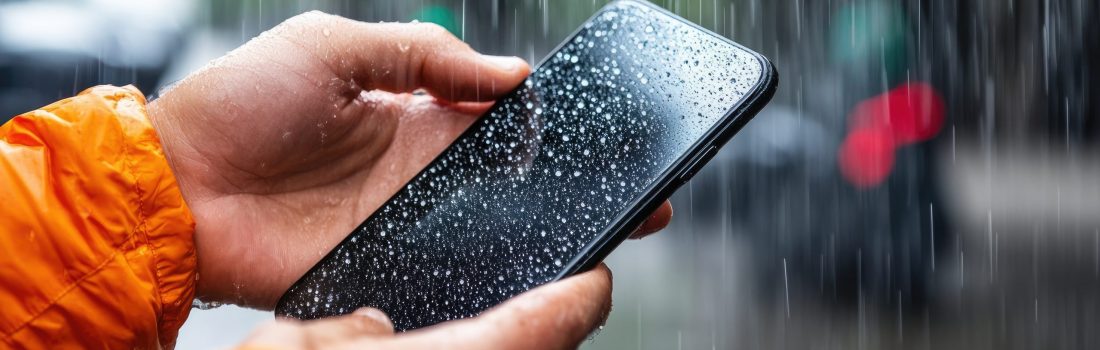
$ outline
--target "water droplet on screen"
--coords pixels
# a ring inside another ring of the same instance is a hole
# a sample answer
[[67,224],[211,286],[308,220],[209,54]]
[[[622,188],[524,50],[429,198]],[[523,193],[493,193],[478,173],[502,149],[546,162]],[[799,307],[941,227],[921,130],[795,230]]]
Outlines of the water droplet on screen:
[[[643,20],[631,11],[617,11],[630,2],[615,3],[541,65],[514,93],[506,96],[457,141],[364,222],[342,246],[334,251],[286,295],[288,313],[308,318],[333,315],[365,305],[386,310],[399,330],[475,315],[518,293],[549,281],[576,259],[580,251],[619,217],[628,204],[637,202],[684,152],[750,90],[762,68],[754,56],[718,39],[697,34],[681,22],[670,20]],[[638,45],[660,50],[660,55],[645,55]],[[742,70],[708,69],[729,66],[746,67]],[[402,51],[407,43],[396,43]]]

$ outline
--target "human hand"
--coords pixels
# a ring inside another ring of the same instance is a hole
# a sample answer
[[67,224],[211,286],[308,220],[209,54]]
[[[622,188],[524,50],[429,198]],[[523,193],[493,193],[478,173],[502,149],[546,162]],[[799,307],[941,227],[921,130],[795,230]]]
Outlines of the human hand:
[[[522,59],[482,56],[438,26],[430,24],[386,24],[364,23],[319,13],[308,13],[291,19],[195,73],[149,105],[149,113],[196,223],[195,241],[198,258],[198,297],[206,301],[226,302],[269,310],[292,283],[432,160],[498,98],[522,82],[531,70]],[[667,202],[640,230],[649,233],[664,227],[672,214]],[[431,95],[413,95],[408,92],[423,88]]]
[[290,320],[278,320],[254,332],[239,348],[246,349],[256,348],[273,349],[540,349],[574,349],[605,320],[611,306],[611,275],[606,266],[601,265],[594,270],[539,287],[511,299],[476,317],[446,323],[397,335],[393,331],[393,326],[383,313],[375,309],[363,309],[352,314],[333,318],[302,322]]

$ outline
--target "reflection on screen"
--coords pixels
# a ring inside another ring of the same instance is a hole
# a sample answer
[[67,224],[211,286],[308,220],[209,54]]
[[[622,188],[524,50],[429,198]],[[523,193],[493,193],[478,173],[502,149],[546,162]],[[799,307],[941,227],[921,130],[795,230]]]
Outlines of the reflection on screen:
[[388,312],[399,331],[478,314],[510,297],[553,279],[578,253],[651,188],[653,182],[754,88],[763,71],[754,55],[658,12],[636,4],[620,3],[609,6],[535,71],[518,91],[501,101],[478,123],[364,223],[285,295],[281,308],[288,316],[307,319],[347,313],[366,305]]

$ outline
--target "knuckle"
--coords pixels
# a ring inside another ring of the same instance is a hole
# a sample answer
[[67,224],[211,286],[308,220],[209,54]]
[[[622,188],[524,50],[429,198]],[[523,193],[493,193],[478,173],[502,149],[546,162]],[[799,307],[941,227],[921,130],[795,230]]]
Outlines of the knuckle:
[[316,10],[311,11],[296,15],[282,22],[279,26],[300,29],[316,27],[323,23],[337,20],[340,17]]
[[449,32],[442,26],[438,24],[429,22],[421,22],[423,23],[416,24],[419,29],[426,34],[436,36],[448,36]]
[[415,33],[417,38],[421,38],[417,50],[421,55],[421,60],[426,60],[441,50],[448,51],[465,51],[470,50],[470,46],[452,33],[443,26],[433,23],[421,23],[416,25]]
[[453,35],[443,26],[433,23],[420,23],[416,25],[416,31],[423,37],[431,41],[444,42],[455,42],[459,41],[458,38]]
[[310,23],[328,20],[331,20],[337,17],[337,16],[330,14],[317,10],[312,10],[295,16],[291,18],[291,20],[304,21],[310,22]]

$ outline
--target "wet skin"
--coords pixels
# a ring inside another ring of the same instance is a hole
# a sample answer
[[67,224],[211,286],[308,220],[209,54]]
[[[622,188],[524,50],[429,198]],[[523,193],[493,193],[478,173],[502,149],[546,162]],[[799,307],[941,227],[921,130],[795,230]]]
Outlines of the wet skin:
[[[522,59],[481,56],[438,26],[427,24],[369,24],[312,12],[291,19],[188,77],[149,106],[150,115],[196,222],[195,244],[199,260],[198,296],[204,300],[232,303],[262,309],[271,309],[281,293],[467,128],[493,101],[520,83],[531,70]],[[513,339],[550,345],[576,344],[603,319],[610,305],[610,274],[602,268],[533,290],[480,317],[418,332],[419,340],[438,336],[457,337],[476,341]],[[380,319],[354,316],[324,321],[351,323],[346,333],[313,336],[308,323],[279,324],[253,338],[262,340],[272,333],[299,334],[308,343],[340,344],[361,340],[361,336],[392,332]],[[634,234],[639,237],[665,227],[672,216],[667,202]],[[484,337],[459,329],[488,331],[496,326],[496,336]],[[429,94],[408,94],[422,88]]]

